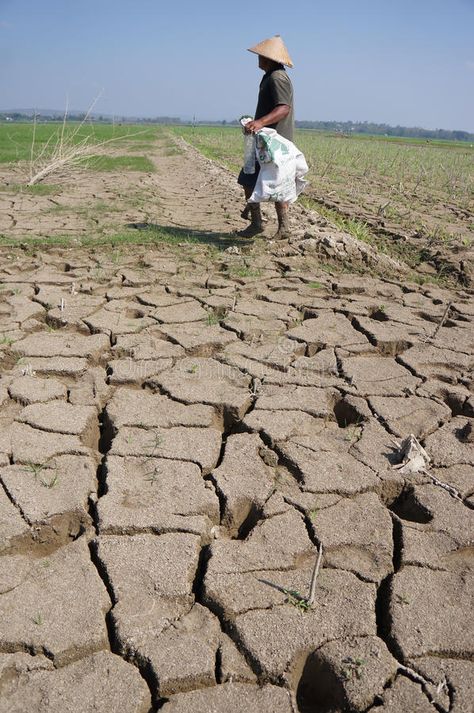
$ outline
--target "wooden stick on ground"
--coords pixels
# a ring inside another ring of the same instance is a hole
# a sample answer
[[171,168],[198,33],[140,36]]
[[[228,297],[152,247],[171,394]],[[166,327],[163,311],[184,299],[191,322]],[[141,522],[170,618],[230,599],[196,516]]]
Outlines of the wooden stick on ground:
[[463,498],[462,498],[460,493],[453,487],[441,481],[425,469],[421,469],[419,472],[423,473],[431,479],[434,484],[442,488],[447,491],[450,495],[461,502],[463,502]]
[[311,581],[309,595],[307,601],[308,605],[313,606],[315,597],[316,581],[318,576],[322,558],[323,550],[322,542],[320,544],[318,552],[318,556],[316,562]]
[[434,332],[431,337],[431,339],[436,339],[434,338],[438,335],[437,334],[444,324],[448,316],[452,304],[451,300],[447,305],[440,322],[436,327]]

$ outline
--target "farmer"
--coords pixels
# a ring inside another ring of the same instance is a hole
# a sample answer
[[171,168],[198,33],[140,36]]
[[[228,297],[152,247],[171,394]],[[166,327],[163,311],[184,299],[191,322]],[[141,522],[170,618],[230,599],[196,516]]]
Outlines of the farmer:
[[[258,101],[254,120],[246,124],[245,131],[254,134],[264,127],[274,128],[281,136],[293,142],[294,119],[293,114],[293,90],[291,82],[284,66],[294,67],[283,41],[280,36],[276,36],[265,40],[248,50],[258,55],[258,65],[265,73],[260,83]],[[251,222],[247,228],[238,233],[244,237],[252,237],[262,232],[262,217],[259,203],[248,203],[241,216],[247,218],[250,212]],[[289,203],[277,202],[275,204],[278,221],[278,230],[272,239],[281,239],[288,238],[290,234],[288,215]],[[242,169],[237,182],[244,187],[246,201],[252,195],[257,179],[259,171],[259,165],[257,161],[255,174],[245,174]]]

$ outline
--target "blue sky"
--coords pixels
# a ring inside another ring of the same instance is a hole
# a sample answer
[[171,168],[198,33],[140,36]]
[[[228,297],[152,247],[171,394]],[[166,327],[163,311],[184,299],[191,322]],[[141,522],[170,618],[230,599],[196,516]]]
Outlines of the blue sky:
[[474,131],[474,0],[339,0],[330,6],[327,2],[301,0],[250,3],[209,0],[85,0],[75,3],[64,0],[0,0],[0,109],[33,107],[63,109],[68,95],[70,108],[86,109],[100,90],[104,90],[95,110],[108,114],[149,116],[166,115],[229,120],[254,111],[260,74],[256,57],[244,49],[277,33],[284,38],[296,67],[290,71],[295,90],[295,111],[297,119],[320,120],[363,120],[405,125]]

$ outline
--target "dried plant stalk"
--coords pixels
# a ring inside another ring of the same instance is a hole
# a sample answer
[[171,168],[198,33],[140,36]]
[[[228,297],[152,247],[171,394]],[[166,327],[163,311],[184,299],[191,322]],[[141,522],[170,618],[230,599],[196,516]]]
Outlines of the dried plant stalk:
[[27,186],[32,186],[40,182],[47,176],[61,169],[70,167],[82,163],[84,159],[93,155],[105,155],[108,144],[146,132],[145,130],[101,141],[94,141],[94,137],[90,135],[78,141],[77,136],[88,120],[92,111],[100,96],[99,94],[91,104],[82,120],[72,132],[66,133],[68,110],[68,105],[66,107],[60,132],[51,135],[39,153],[35,155],[36,131],[36,114],[34,120],[32,144],[30,154],[30,168]]
[[309,595],[307,601],[308,605],[313,606],[315,598],[316,584],[317,579],[322,559],[323,549],[322,543],[320,543],[318,552],[318,556],[316,562],[313,572],[310,587]]

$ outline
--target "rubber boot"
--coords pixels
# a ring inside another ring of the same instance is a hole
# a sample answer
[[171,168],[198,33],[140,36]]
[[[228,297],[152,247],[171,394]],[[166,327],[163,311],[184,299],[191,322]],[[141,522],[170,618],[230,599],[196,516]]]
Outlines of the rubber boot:
[[272,237],[273,240],[277,240],[288,239],[291,234],[289,223],[289,209],[287,203],[275,203],[278,221],[278,230]]
[[250,218],[250,205],[247,203],[242,211],[240,215],[242,219],[247,220]]
[[238,232],[238,235],[242,237],[253,237],[261,233],[263,229],[262,224],[262,217],[259,203],[253,203],[249,204],[249,208],[251,217],[251,222],[249,226],[243,230]]

